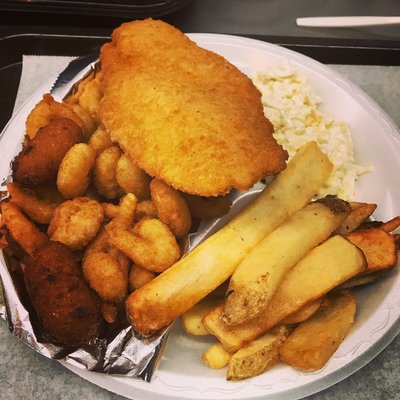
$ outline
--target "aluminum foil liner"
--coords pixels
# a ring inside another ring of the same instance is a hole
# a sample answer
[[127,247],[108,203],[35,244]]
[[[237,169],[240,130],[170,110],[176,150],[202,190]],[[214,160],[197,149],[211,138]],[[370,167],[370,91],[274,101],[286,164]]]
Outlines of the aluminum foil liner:
[[[0,257],[0,273],[2,288],[0,295],[0,317],[6,320],[11,332],[34,350],[47,357],[57,359],[61,359],[74,365],[83,366],[88,370],[109,374],[114,374],[138,378],[150,382],[161,358],[170,330],[171,326],[165,328],[156,334],[148,338],[142,338],[126,322],[118,325],[113,324],[111,329],[104,330],[99,338],[86,346],[77,348],[52,343],[47,335],[40,328],[35,320],[35,314],[32,310],[24,288],[20,268],[16,267],[16,261],[7,256],[3,251]],[[196,233],[189,235],[188,241],[186,245],[186,252],[190,251],[228,222],[256,196],[265,185],[259,182],[252,190],[246,192],[232,191],[229,196],[232,202],[232,207],[229,213],[221,218],[205,221],[201,223]]]

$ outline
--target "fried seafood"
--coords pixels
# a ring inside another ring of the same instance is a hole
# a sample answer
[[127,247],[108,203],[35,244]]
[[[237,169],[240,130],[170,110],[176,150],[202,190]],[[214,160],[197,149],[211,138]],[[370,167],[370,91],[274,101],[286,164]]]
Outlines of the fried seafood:
[[82,132],[78,125],[73,120],[66,118],[58,118],[41,128],[39,130],[33,139],[27,142],[21,151],[14,160],[12,165],[14,181],[24,186],[33,187],[53,183],[56,179],[58,169],[63,158],[69,149],[75,144],[83,141]]
[[131,231],[120,229],[115,230],[114,234],[109,237],[110,243],[125,254],[136,264],[144,268],[154,272],[161,272],[165,270],[175,263],[180,258],[180,249],[174,235],[164,223],[156,219],[143,219],[137,223]]
[[66,246],[60,243],[50,242],[36,252],[27,260],[24,271],[24,277],[26,288],[33,305],[44,328],[51,336],[64,343],[74,345],[83,344],[96,337],[100,319],[99,306],[98,301],[81,276],[73,254]]
[[104,217],[103,208],[97,201],[89,199],[85,197],[79,197],[72,200],[65,201],[57,208],[48,228],[48,234],[51,240],[63,243],[72,249],[82,249],[88,245],[95,237],[103,221]]
[[73,112],[79,117],[82,122],[82,131],[84,134],[85,140],[88,140],[93,132],[94,132],[97,126],[96,122],[87,111],[78,104],[74,104],[70,106]]
[[139,203],[138,202],[135,217],[135,221],[139,221],[143,218],[158,218],[157,209],[153,201],[151,200],[145,200]]
[[86,137],[90,132],[85,132],[86,126],[84,122],[69,105],[55,101],[53,97],[49,94],[45,94],[42,99],[28,115],[26,123],[26,131],[27,135],[31,140],[35,137],[40,128],[42,128],[54,120],[61,118],[67,118],[72,120],[81,128]]
[[84,195],[86,192],[90,182],[90,175],[94,166],[95,158],[95,151],[88,144],[82,143],[78,143],[71,147],[63,158],[58,170],[57,179],[57,188],[64,198],[70,199]]
[[150,184],[151,198],[157,210],[157,214],[160,220],[169,227],[172,232],[177,238],[181,238],[187,235],[191,227],[191,215],[185,200],[179,193],[177,190],[157,179],[153,179]]
[[104,45],[101,51],[102,84],[103,94],[100,111],[100,117],[106,129],[111,133],[111,137],[137,165],[150,175],[164,181],[176,189],[193,194],[215,196],[227,193],[232,188],[247,189],[260,179],[268,175],[275,174],[285,168],[286,152],[272,137],[273,127],[264,115],[259,92],[248,77],[222,57],[199,47],[178,30],[163,22],[148,19],[124,24],[113,32],[112,42]]
[[132,265],[132,266],[129,273],[129,288],[130,292],[134,292],[133,291],[138,289],[143,286],[147,283],[151,281],[157,275],[153,272],[143,268],[136,265]]
[[98,111],[100,107],[100,102],[102,94],[100,84],[100,77],[101,73],[97,64],[86,76],[75,84],[70,92],[63,101],[69,104],[77,104],[89,114],[93,120],[98,121]]
[[47,236],[34,225],[22,212],[17,205],[11,202],[2,202],[1,205],[2,219],[2,223],[4,223],[12,237],[27,254],[31,254],[50,241]]
[[90,138],[88,142],[88,143],[95,151],[97,155],[101,153],[104,150],[112,146],[113,144],[111,140],[110,135],[104,128],[105,127],[98,127],[93,133]]
[[111,254],[104,252],[95,252],[87,255],[83,261],[83,271],[85,278],[92,289],[96,291],[99,296],[104,300],[112,302],[119,302],[126,296],[128,280],[127,274]]
[[7,189],[11,197],[11,201],[17,205],[20,209],[34,221],[40,224],[48,224],[51,220],[58,205],[54,203],[50,203],[39,198],[34,191],[22,187],[16,183],[11,182],[7,184]]
[[131,193],[129,193],[122,197],[118,206],[111,203],[104,203],[102,204],[104,212],[107,217],[111,219],[116,217],[121,222],[122,226],[127,228],[131,226],[133,223],[136,211],[137,205],[137,199],[135,195]]
[[116,177],[116,169],[118,161],[122,153],[118,146],[112,146],[102,151],[96,159],[94,169],[93,180],[97,191],[107,199],[113,199],[118,197],[122,194],[122,190],[118,184]]
[[125,193],[134,193],[139,200],[148,199],[150,196],[150,183],[151,177],[138,167],[124,154],[122,154],[119,159],[116,168],[116,179],[119,185]]
[[101,313],[105,321],[109,323],[113,323],[117,320],[118,310],[115,304],[110,302],[104,302],[101,307]]

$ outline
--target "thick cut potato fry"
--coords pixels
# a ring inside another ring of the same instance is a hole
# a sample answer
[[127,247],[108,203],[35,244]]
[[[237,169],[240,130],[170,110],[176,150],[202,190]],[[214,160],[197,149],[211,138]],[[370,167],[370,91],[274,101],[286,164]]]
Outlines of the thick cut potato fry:
[[181,315],[181,319],[184,330],[188,333],[194,335],[198,336],[205,335],[209,335],[209,333],[204,327],[202,323],[202,319],[212,310],[223,302],[223,299],[221,298],[212,297],[208,296],[201,301],[183,314]]
[[384,223],[380,226],[380,228],[387,232],[392,232],[397,229],[400,225],[400,216],[396,216],[396,217]]
[[331,162],[320,150],[315,142],[310,142],[298,151],[289,164],[261,194],[258,198],[223,228],[213,235],[165,272],[129,296],[127,302],[127,310],[130,321],[134,328],[145,336],[166,326],[198,302],[222,283],[231,275],[239,263],[264,236],[272,231],[291,215],[308,203],[328,177],[332,168]]
[[253,320],[237,326],[228,326],[222,319],[222,306],[216,308],[203,319],[203,323],[207,330],[219,339],[227,351],[234,352],[273,327],[305,305],[321,297],[340,284],[352,277],[366,270],[366,259],[361,250],[343,237],[338,235],[329,239],[314,249],[290,270],[282,281],[266,310]]
[[30,255],[49,242],[49,238],[32,223],[21,211],[18,206],[11,202],[2,202],[1,204],[2,220],[13,238],[21,247],[26,253]]
[[330,297],[330,304],[322,308],[309,319],[300,324],[280,347],[279,352],[281,361],[297,369],[308,371],[314,371],[322,368],[328,361],[335,352],[348,333],[354,321],[356,309],[356,300],[349,292]]
[[239,380],[258,375],[278,364],[279,360],[279,350],[282,344],[288,336],[290,331],[286,326],[281,326],[273,329],[237,351],[230,359],[228,366],[227,377],[228,380]]
[[281,321],[281,324],[285,325],[292,324],[296,324],[306,320],[317,311],[320,307],[323,300],[323,298],[320,298],[310,303],[305,305],[299,309],[299,310],[285,318]]
[[202,356],[203,361],[211,368],[215,369],[219,369],[225,367],[229,362],[232,356],[232,354],[226,351],[220,343],[216,343],[207,350]]
[[368,274],[368,271],[349,279],[349,280],[343,283],[333,290],[338,291],[336,290],[350,289],[357,286],[368,284],[374,282],[382,277],[386,272],[385,270],[376,270],[378,271],[369,272]]
[[376,204],[363,203],[357,202],[351,202],[351,211],[350,213],[340,226],[336,229],[335,233],[337,234],[346,235],[352,232],[362,224],[375,210],[377,206]]
[[395,240],[391,234],[380,228],[371,228],[369,229],[363,229],[352,233],[347,236],[347,239],[360,248],[366,256],[368,267],[368,272],[390,268],[396,265],[398,257]]
[[300,260],[313,248],[328,238],[346,217],[350,211],[350,205],[345,201],[335,198],[325,198],[310,204],[297,212],[274,231],[263,239],[244,259],[238,266],[231,278],[224,307],[224,321],[229,324],[240,324],[252,319],[264,310],[282,279],[289,269]]

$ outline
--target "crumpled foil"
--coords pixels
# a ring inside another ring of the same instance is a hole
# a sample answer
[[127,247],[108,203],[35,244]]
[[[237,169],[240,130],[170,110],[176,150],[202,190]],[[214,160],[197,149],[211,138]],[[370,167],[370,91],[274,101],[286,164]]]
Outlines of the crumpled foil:
[[[86,370],[109,374],[114,374],[138,378],[150,382],[160,361],[170,331],[171,325],[165,328],[156,334],[148,338],[142,338],[131,326],[114,324],[109,331],[103,332],[100,337],[84,347],[75,348],[68,346],[52,343],[35,321],[34,312],[30,311],[22,281],[14,262],[2,252],[0,258],[0,317],[6,320],[11,332],[34,350],[49,358],[62,359],[75,365],[84,366]],[[256,196],[265,185],[260,183],[247,192],[232,191],[229,195],[232,205],[230,212],[221,218],[201,222],[197,232],[189,235],[186,247],[186,252],[190,251],[227,223]]]

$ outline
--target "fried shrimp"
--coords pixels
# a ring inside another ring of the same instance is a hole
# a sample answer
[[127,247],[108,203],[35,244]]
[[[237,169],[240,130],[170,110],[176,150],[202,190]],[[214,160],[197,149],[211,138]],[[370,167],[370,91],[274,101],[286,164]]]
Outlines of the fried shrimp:
[[135,195],[131,193],[129,193],[122,197],[118,206],[110,203],[104,203],[102,204],[105,215],[110,219],[114,218],[118,218],[122,223],[126,227],[130,227],[134,220],[135,215],[137,206],[137,199]]
[[72,200],[65,201],[57,208],[48,228],[48,234],[53,241],[58,241],[65,244],[72,249],[81,249],[88,245],[95,237],[103,221],[104,217],[103,208],[99,202],[83,197],[79,197]]
[[150,183],[151,177],[148,175],[141,169],[133,163],[131,159],[124,154],[122,154],[118,161],[116,169],[116,178],[119,185],[124,191],[126,193],[134,193],[140,201],[141,200],[146,199],[150,197]]
[[86,250],[83,261],[83,269],[85,277],[91,286],[104,301],[119,302],[126,296],[128,283],[128,277],[130,262],[127,256],[116,248],[110,243],[110,236],[114,234],[117,230],[129,228],[133,222],[137,200],[133,194],[127,194],[121,200],[119,206],[108,203],[102,205],[106,216],[113,219],[105,227],[101,229],[96,237]]
[[72,119],[81,129],[84,134],[86,128],[84,122],[69,105],[55,101],[53,97],[49,94],[45,94],[42,99],[28,115],[26,123],[26,132],[29,138],[33,139],[36,135],[39,129],[47,125],[55,119],[64,118]]
[[135,217],[135,221],[139,221],[144,218],[158,218],[157,209],[153,201],[151,200],[146,200],[139,202],[137,205]]
[[34,191],[22,187],[16,183],[8,183],[7,186],[8,191],[11,196],[11,201],[17,205],[20,209],[34,221],[40,224],[48,224],[51,220],[58,205],[54,203],[50,203],[39,198]]
[[129,273],[129,288],[130,292],[134,292],[133,291],[138,289],[143,286],[154,278],[157,275],[153,272],[143,268],[136,265],[132,265],[132,266]]
[[59,166],[63,158],[69,149],[75,144],[83,141],[82,132],[78,125],[73,120],[66,118],[59,118],[52,121],[47,125],[39,129],[34,138],[26,143],[22,150],[13,161],[12,169],[13,171],[13,180],[25,186],[34,187],[55,182]]
[[108,199],[112,199],[118,197],[122,192],[122,191],[116,179],[116,167],[119,159],[122,153],[118,146],[113,146],[102,151],[98,156],[95,162],[93,178],[94,183],[96,188],[101,195]]
[[155,206],[160,220],[167,225],[177,238],[182,238],[189,232],[191,225],[191,216],[186,202],[179,192],[163,182],[157,179],[153,179],[150,184],[151,196]]
[[174,235],[166,225],[157,219],[143,219],[137,223],[131,231],[121,229],[117,229],[114,234],[109,236],[110,243],[129,257],[134,263],[143,268],[156,272],[161,272],[173,265],[180,258],[180,250]]
[[106,301],[119,302],[126,296],[128,283],[127,275],[115,258],[111,254],[104,252],[89,253],[84,259],[83,264],[83,271],[85,278],[92,289],[96,291],[101,298]]
[[112,146],[114,144],[112,143],[110,135],[103,127],[99,126],[94,132],[91,136],[88,142],[89,145],[95,150],[96,154],[99,154],[104,150]]
[[12,237],[21,247],[26,253],[30,255],[49,242],[49,238],[32,223],[22,212],[17,205],[11,202],[2,202],[1,205],[2,219],[2,223],[4,223]]
[[80,143],[71,147],[63,158],[58,171],[57,178],[57,188],[64,198],[69,199],[81,196],[85,194],[89,185],[90,179],[90,174],[94,166],[95,158],[95,151],[88,144]]

